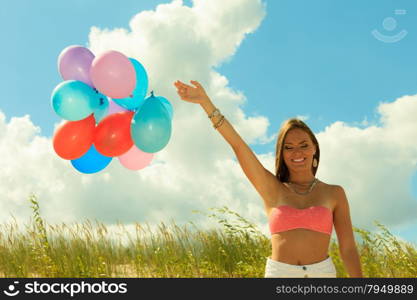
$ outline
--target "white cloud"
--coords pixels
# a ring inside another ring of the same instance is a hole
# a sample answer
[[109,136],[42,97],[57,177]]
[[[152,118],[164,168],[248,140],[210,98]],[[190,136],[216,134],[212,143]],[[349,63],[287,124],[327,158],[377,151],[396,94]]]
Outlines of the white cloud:
[[413,173],[417,171],[414,161],[417,156],[417,145],[414,140],[417,135],[417,127],[414,119],[417,114],[417,96],[404,96],[390,103],[382,103],[377,107],[380,115],[380,125],[361,128],[349,125],[342,122],[335,122],[317,135],[321,148],[321,161],[317,176],[328,182],[343,185],[350,201],[353,222],[358,226],[374,228],[373,221],[378,220],[389,227],[416,219],[417,213],[417,200],[411,195],[410,180]]
[[309,116],[307,115],[299,115],[295,117],[305,122],[309,119]]
[[[214,103],[229,120],[247,143],[265,143],[276,139],[276,135],[267,136],[269,121],[265,116],[247,116],[240,107],[246,100],[243,94],[230,88],[227,79],[215,70],[215,66],[232,57],[247,33],[254,32],[265,15],[264,5],[258,0],[209,1],[197,0],[192,8],[184,6],[181,1],[160,5],[153,11],[143,11],[132,18],[129,29],[91,29],[89,46],[96,55],[111,48],[139,60],[147,69],[150,80],[150,90],[169,99],[174,107],[173,132],[169,145],[156,155],[151,166],[136,172],[124,169],[115,158],[103,172],[92,175],[82,175],[73,169],[70,163],[59,158],[53,151],[51,140],[41,136],[39,130],[28,117],[12,118],[8,124],[0,111],[0,205],[0,222],[9,219],[9,212],[22,221],[26,221],[30,213],[27,197],[32,191],[38,195],[42,212],[48,222],[76,222],[85,219],[95,219],[108,224],[142,222],[156,223],[173,219],[179,223],[191,221],[202,224],[207,224],[206,217],[190,212],[194,210],[206,211],[210,207],[225,205],[260,225],[266,233],[266,220],[261,199],[242,172],[228,144],[213,127],[201,107],[179,100],[172,84],[175,80],[199,80],[206,88]],[[416,168],[417,146],[413,139],[417,136],[416,127],[413,123],[417,110],[417,96],[407,96],[379,106],[378,111],[381,116],[381,126],[367,126],[365,121],[360,128],[341,122],[334,123],[318,134],[322,154],[318,177],[324,181],[344,186],[351,204],[352,218],[355,226],[375,228],[371,222],[376,219],[384,224],[396,225],[416,217],[416,200],[409,194],[408,180]],[[274,172],[274,153],[257,155],[265,167]]]

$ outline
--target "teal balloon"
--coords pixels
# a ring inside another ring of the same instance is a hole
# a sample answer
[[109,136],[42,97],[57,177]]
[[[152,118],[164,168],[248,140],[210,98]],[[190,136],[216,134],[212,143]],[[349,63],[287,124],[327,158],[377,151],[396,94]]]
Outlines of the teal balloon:
[[99,153],[93,145],[92,145],[87,153],[86,153],[81,157],[77,159],[71,161],[71,163],[75,169],[82,173],[89,174],[96,173],[104,169],[111,161],[113,157],[108,157],[103,155]]
[[155,97],[162,102],[160,103],[162,103],[169,114],[171,120],[172,120],[173,114],[173,108],[171,104],[166,98],[159,96]]
[[148,153],[154,153],[159,151],[166,146],[170,138],[172,129],[170,116],[165,107],[154,95],[146,99],[145,102],[137,112],[135,112],[131,125],[131,136],[136,146],[141,150]]
[[68,80],[62,82],[56,86],[52,93],[51,100],[54,111],[62,118],[71,121],[76,121],[84,119],[93,113],[100,105],[99,96],[92,87],[83,82],[74,80]]
[[96,91],[99,97],[99,105],[94,111],[94,117],[97,125],[108,113],[109,109],[109,102],[108,97],[103,94]]
[[114,102],[123,107],[129,110],[135,111],[139,109],[144,103],[148,88],[148,77],[145,69],[140,62],[133,58],[129,58],[134,67],[136,74],[136,86],[130,97],[123,98],[119,99],[113,99]]

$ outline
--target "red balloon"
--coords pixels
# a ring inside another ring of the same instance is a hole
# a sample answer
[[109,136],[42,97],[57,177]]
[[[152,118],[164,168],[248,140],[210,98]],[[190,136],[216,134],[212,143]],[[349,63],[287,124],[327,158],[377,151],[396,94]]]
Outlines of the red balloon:
[[113,157],[122,155],[126,152],[132,147],[133,143],[130,132],[131,121],[133,117],[134,113],[133,111],[126,111],[109,115],[100,122],[96,128],[94,136],[94,144],[98,152],[106,156]]
[[56,153],[62,158],[67,160],[71,160],[79,158],[85,154],[90,148],[93,142],[95,127],[95,119],[93,113],[90,116],[84,119],[77,121],[69,121],[62,125],[55,133],[53,139],[53,146]]

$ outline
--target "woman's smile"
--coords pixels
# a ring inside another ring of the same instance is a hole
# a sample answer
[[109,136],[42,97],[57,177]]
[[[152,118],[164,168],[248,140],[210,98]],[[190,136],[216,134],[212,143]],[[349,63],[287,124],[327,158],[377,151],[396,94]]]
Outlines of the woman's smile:
[[304,158],[292,159],[291,158],[291,162],[293,162],[293,163],[298,165],[299,164],[304,164],[304,163],[306,160],[305,156]]

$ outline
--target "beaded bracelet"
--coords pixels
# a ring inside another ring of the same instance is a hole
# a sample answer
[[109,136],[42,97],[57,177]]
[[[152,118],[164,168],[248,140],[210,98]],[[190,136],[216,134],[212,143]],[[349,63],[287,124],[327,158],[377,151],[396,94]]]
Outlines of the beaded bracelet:
[[217,123],[212,126],[216,129],[222,125],[224,121],[225,118],[223,114],[220,119]]

